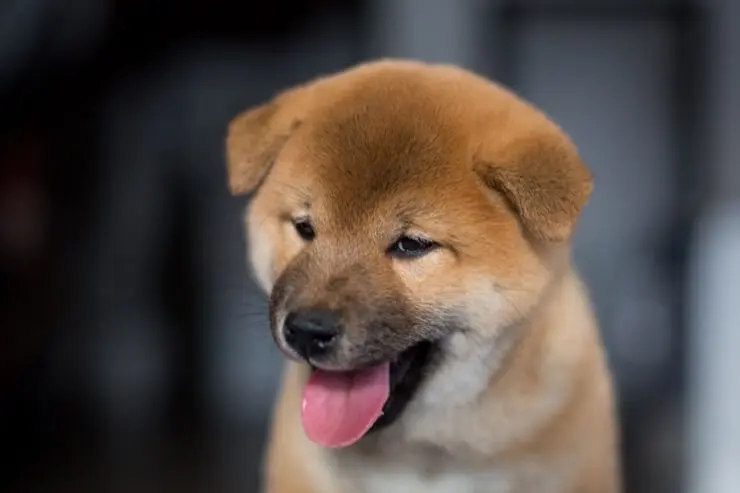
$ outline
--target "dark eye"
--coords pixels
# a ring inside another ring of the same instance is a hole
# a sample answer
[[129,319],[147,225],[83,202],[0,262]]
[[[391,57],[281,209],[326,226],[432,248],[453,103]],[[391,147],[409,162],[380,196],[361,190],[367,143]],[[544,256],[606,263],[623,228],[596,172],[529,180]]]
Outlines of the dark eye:
[[430,240],[421,238],[414,238],[407,236],[403,236],[390,246],[388,253],[392,256],[400,259],[411,258],[417,258],[426,254],[437,247],[438,247],[438,244]]
[[294,222],[294,227],[299,236],[305,241],[312,241],[315,237],[315,232],[310,222],[306,220],[299,220]]

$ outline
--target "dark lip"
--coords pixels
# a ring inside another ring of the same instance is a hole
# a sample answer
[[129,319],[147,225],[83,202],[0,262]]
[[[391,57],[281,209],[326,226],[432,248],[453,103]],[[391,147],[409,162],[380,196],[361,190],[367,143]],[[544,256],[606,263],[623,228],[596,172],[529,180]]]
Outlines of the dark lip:
[[372,426],[368,433],[372,433],[383,429],[394,423],[402,414],[415,395],[426,374],[436,347],[436,343],[431,341],[423,341],[404,351],[392,361],[390,372],[390,395],[383,409],[383,413]]

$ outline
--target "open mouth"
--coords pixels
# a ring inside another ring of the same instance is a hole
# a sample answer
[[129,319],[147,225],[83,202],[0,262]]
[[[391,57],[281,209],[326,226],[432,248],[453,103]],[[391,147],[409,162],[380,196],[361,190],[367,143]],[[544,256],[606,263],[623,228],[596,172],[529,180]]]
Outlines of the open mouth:
[[434,343],[426,341],[407,349],[392,361],[388,361],[359,370],[348,372],[333,372],[314,369],[304,391],[301,414],[304,429],[310,440],[324,447],[339,448],[351,445],[367,434],[392,424],[402,413],[420,386],[430,359]]

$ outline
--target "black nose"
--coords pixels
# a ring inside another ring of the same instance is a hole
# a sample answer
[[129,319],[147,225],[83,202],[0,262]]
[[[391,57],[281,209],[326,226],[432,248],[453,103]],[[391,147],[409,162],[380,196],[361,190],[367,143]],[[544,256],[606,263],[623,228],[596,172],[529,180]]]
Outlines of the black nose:
[[286,344],[302,357],[307,360],[325,355],[331,350],[336,341],[339,334],[339,319],[333,311],[322,309],[304,309],[289,313],[285,320],[284,333]]

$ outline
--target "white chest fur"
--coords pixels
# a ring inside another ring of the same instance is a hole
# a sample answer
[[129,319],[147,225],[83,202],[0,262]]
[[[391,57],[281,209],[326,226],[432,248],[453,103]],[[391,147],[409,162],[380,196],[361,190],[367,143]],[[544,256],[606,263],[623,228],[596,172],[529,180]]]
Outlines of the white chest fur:
[[358,486],[364,493],[507,493],[512,492],[511,483],[504,474],[484,474],[443,473],[431,478],[426,478],[409,471],[396,471],[383,474],[376,473],[359,477]]
[[367,455],[363,456],[342,452],[329,458],[331,477],[340,481],[332,491],[360,493],[517,493],[523,491],[531,491],[539,493],[562,493],[568,483],[566,475],[557,469],[548,468],[538,460],[525,461],[500,467],[493,465],[480,469],[472,469],[466,465],[466,461],[458,461],[453,458],[437,456],[433,458],[422,453],[416,453],[408,455],[387,451],[389,454]]
[[484,472],[464,470],[456,464],[435,461],[435,467],[425,467],[418,461],[419,457],[410,460],[391,455],[369,459],[352,456],[337,457],[338,475],[346,480],[344,487],[349,491],[361,493],[513,493],[513,478],[510,471],[492,469]]

